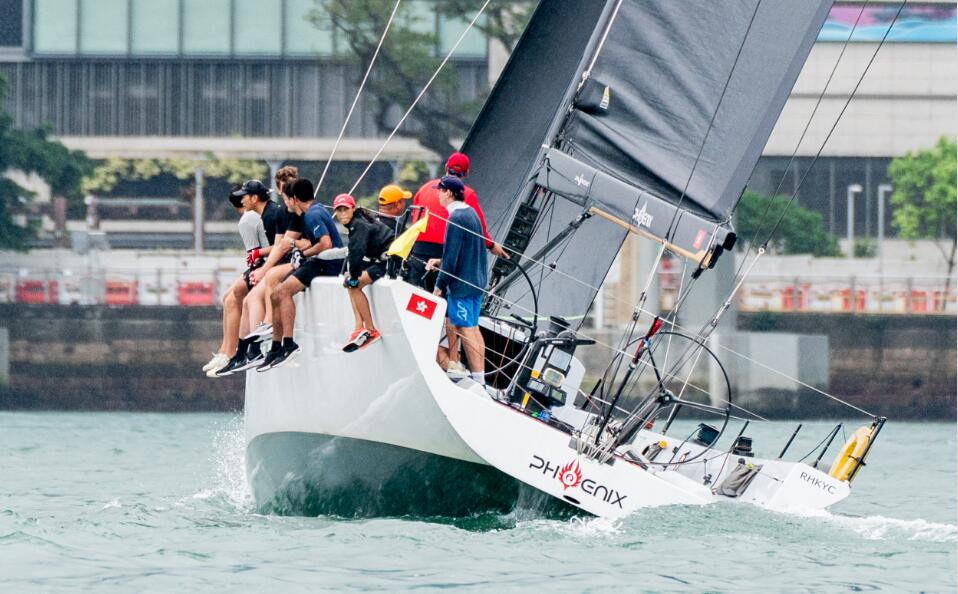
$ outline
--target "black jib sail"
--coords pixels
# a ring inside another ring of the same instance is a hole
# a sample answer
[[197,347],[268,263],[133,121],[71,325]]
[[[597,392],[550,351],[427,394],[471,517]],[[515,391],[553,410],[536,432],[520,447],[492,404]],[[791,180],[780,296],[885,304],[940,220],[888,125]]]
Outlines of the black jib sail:
[[[663,242],[673,251],[707,268],[736,240],[729,220],[829,9],[831,0],[684,0],[678,3],[655,0],[542,0],[464,146],[478,166],[470,180],[479,193],[496,236],[512,248],[549,266],[529,271],[538,285],[540,314],[582,317],[629,230]],[[514,282],[519,278],[509,262],[498,261],[492,273],[498,295],[529,308],[528,287]]]

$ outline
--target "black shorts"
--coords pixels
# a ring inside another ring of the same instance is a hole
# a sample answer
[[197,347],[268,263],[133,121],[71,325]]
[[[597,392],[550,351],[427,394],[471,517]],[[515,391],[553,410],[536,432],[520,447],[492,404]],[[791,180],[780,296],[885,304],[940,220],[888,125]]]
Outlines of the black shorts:
[[362,271],[368,274],[372,283],[382,278],[386,275],[387,264],[386,261],[379,260],[375,261],[363,261],[362,267]]
[[331,277],[338,276],[342,268],[342,260],[332,260],[328,261],[315,258],[308,258],[291,274],[308,289],[313,279],[320,276],[327,276]]
[[424,242],[418,242],[414,244],[406,263],[405,276],[406,282],[425,289],[430,292],[433,290],[437,274],[437,272],[433,271],[427,273],[425,266],[427,261],[434,258],[442,258],[443,245],[434,243]]

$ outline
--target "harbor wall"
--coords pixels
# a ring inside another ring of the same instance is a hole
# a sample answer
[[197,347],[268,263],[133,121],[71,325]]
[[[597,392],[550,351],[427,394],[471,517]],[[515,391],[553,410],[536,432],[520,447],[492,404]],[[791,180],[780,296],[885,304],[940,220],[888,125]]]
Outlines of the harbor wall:
[[[220,341],[222,311],[215,307],[127,307],[0,304],[0,327],[8,330],[9,377],[6,385],[0,384],[0,409],[119,410],[164,411],[221,411],[242,409],[243,378],[234,377],[213,380],[205,377],[200,370]],[[828,337],[829,379],[827,391],[870,411],[894,418],[956,419],[956,321],[954,316],[890,316],[823,314],[739,314],[738,331],[808,334]],[[849,416],[848,410],[827,404],[823,396],[799,391],[796,398],[770,398],[770,407],[757,412],[774,416]]]

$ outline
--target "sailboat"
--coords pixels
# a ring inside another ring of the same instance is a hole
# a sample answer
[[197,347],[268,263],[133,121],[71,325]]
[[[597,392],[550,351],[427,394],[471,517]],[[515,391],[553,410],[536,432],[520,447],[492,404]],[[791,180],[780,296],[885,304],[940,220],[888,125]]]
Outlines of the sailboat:
[[[618,345],[599,345],[579,329],[627,234],[639,234],[692,265],[687,290],[737,243],[731,216],[832,3],[828,1],[757,0],[751,1],[541,0],[462,148],[476,165],[469,181],[481,198],[490,230],[514,257],[494,261],[480,324],[486,343],[486,385],[451,378],[436,364],[436,347],[444,332],[445,301],[397,279],[383,279],[368,290],[372,309],[383,336],[381,344],[347,355],[337,345],[352,323],[348,300],[337,279],[317,279],[297,304],[296,340],[304,349],[297,366],[246,375],[247,471],[257,505],[265,511],[350,515],[461,514],[512,508],[523,484],[594,516],[618,517],[645,506],[739,501],[779,507],[827,507],[845,498],[885,420],[879,417],[854,433],[827,470],[819,464],[841,427],[828,434],[814,463],[754,457],[745,424],[724,448],[718,445],[737,419],[731,388],[718,357],[706,342],[713,324],[691,331],[676,324],[676,309],[661,317],[647,310],[644,293]],[[610,355],[607,370],[587,391],[585,367],[576,354],[583,348],[605,348]],[[721,372],[707,399],[690,397],[700,366]],[[668,434],[679,412],[713,418],[686,436]]]

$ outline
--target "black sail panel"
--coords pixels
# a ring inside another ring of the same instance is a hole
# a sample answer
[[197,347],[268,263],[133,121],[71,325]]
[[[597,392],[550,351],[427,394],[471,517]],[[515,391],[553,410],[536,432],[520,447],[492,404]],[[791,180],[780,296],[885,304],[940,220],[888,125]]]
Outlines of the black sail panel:
[[675,3],[656,0],[624,0],[592,71],[592,85],[609,91],[606,110],[578,110],[565,135],[573,156],[670,201],[678,201],[689,182],[683,206],[722,221],[730,216],[763,149],[831,5],[831,0],[684,0]]
[[605,5],[605,0],[542,0],[536,10],[465,141],[461,150],[471,157],[473,165],[467,183],[477,191],[491,234],[501,239],[501,229],[509,225],[519,192],[537,165],[536,161],[549,129],[557,118],[564,117],[566,109],[563,99],[572,86],[588,43]]

